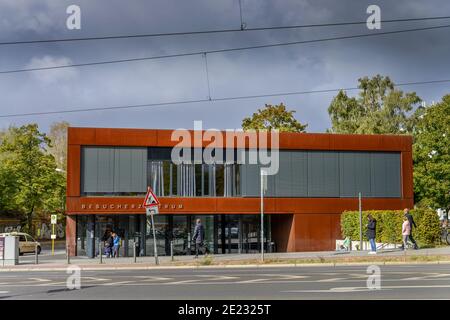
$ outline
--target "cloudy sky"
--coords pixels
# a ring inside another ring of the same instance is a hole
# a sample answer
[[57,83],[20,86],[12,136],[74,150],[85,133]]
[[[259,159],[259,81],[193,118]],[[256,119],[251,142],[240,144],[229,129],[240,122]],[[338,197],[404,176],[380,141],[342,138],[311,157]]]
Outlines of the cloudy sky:
[[[446,79],[450,79],[450,28],[374,37],[212,54],[208,55],[211,98],[219,98],[351,87],[356,86],[358,77],[380,74],[390,76],[396,83]],[[203,55],[75,68],[8,74],[0,74],[0,115],[34,112],[131,105],[207,99],[208,91]],[[240,27],[239,4],[238,0],[31,0],[0,0],[0,42],[49,39],[230,29]],[[363,25],[163,37],[0,46],[0,71],[18,69],[192,52],[374,32]],[[52,122],[65,120],[76,126],[157,128],[193,128],[193,120],[204,120],[204,128],[232,129],[240,127],[242,119],[267,103],[276,104],[282,102],[296,111],[296,117],[303,123],[309,123],[308,132],[324,132],[330,125],[327,109],[336,92],[171,105],[121,110],[107,110],[39,116],[0,117],[0,128],[36,121],[46,131]],[[392,19],[439,16],[450,16],[450,2],[446,0],[399,0],[393,1],[339,0],[242,0],[243,19],[248,28],[357,21],[365,21],[368,16],[366,9],[372,3],[380,6],[382,19]],[[401,87],[405,91],[414,91],[427,102],[437,101],[450,90],[450,83]],[[450,24],[450,19],[399,23],[382,23],[382,31],[398,30]],[[81,30],[68,30],[66,26],[66,8],[73,3],[81,7]]]

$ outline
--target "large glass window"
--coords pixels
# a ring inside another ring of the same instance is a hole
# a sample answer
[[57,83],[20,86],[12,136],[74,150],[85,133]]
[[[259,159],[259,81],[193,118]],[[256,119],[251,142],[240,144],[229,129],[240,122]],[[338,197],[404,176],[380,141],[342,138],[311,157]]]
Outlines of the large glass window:
[[225,166],[222,164],[216,164],[215,167],[215,189],[216,193],[215,196],[219,197],[224,196],[224,182],[225,184],[224,176],[225,178],[224,174]]

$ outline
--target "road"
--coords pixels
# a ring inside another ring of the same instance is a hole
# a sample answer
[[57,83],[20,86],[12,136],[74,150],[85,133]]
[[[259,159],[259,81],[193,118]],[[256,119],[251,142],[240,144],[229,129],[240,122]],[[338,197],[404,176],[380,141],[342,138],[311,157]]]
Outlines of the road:
[[368,276],[366,266],[314,267],[282,267],[186,269],[81,271],[81,289],[69,290],[66,286],[67,273],[60,271],[38,271],[0,272],[0,299],[173,299],[229,299],[233,300],[250,299],[450,299],[450,265],[418,265],[407,265],[381,266],[381,286],[379,290],[368,289],[366,284]]

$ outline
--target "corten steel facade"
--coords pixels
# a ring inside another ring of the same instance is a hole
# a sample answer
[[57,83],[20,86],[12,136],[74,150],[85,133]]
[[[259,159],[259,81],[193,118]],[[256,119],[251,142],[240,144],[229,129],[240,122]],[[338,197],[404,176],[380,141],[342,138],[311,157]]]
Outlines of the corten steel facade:
[[[358,210],[357,188],[363,186],[363,210],[412,208],[413,204],[412,159],[412,138],[408,136],[386,135],[357,135],[290,133],[279,133],[280,159],[280,177],[273,179],[273,192],[266,195],[264,201],[264,212],[270,219],[268,225],[271,242],[275,243],[276,250],[285,252],[331,250],[335,249],[335,240],[340,238],[340,215],[344,210]],[[80,237],[89,238],[79,221],[86,219],[93,223],[90,229],[101,226],[101,220],[113,216],[117,221],[126,216],[126,226],[146,217],[142,205],[144,194],[135,195],[106,193],[100,195],[84,191],[104,184],[113,186],[122,184],[121,179],[129,179],[123,172],[116,173],[108,180],[108,172],[115,172],[114,167],[121,158],[121,148],[137,148],[133,155],[138,160],[125,161],[150,161],[152,150],[166,150],[178,144],[171,139],[172,130],[89,128],[73,128],[68,129],[67,198],[67,222],[66,226],[67,244],[71,255],[77,254]],[[207,215],[211,217],[211,230],[219,230],[220,236],[214,235],[214,251],[217,252],[217,237],[223,237],[220,251],[225,253],[226,239],[233,232],[238,233],[241,240],[241,216],[258,225],[260,220],[254,219],[260,212],[260,201],[258,187],[251,181],[258,181],[259,177],[249,177],[251,169],[242,167],[239,172],[239,191],[231,196],[223,195],[205,196],[201,194],[186,196],[160,196],[161,205],[159,210],[161,217],[170,217],[170,226],[176,224],[176,220],[188,217]],[[226,230],[222,225],[227,217],[234,217],[239,223],[234,230],[230,227]],[[90,163],[101,158],[108,159],[110,153],[113,160],[91,165]],[[234,147],[242,150],[249,149],[248,140]],[[105,171],[102,175],[106,182],[95,176],[95,170]],[[151,166],[146,164],[141,173],[146,175]],[[144,225],[139,225],[137,231],[146,232]],[[176,185],[170,173],[170,188]],[[138,181],[139,171],[132,171]],[[95,234],[100,235],[104,230],[97,230]],[[202,142],[205,148],[211,142]],[[145,187],[141,180],[139,190]],[[226,138],[222,147],[227,148]],[[303,177],[298,182],[295,177]],[[194,132],[190,131],[193,139]]]

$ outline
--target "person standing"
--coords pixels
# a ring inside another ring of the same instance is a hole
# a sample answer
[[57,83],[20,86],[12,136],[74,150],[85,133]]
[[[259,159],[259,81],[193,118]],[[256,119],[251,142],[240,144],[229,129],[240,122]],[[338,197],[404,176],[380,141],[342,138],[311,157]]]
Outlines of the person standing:
[[413,228],[417,228],[417,227],[414,220],[412,215],[410,214],[409,209],[405,208],[404,211],[404,215],[408,220],[410,225],[410,229],[409,240],[413,243],[415,251],[416,250],[418,249],[418,246],[416,242],[413,237]]
[[376,221],[371,214],[368,215],[367,234],[366,232],[367,237],[369,240],[371,248],[371,251],[368,253],[371,254],[376,254],[376,244],[375,240],[376,236]]
[[112,236],[113,238],[113,256],[114,258],[118,258],[119,257],[120,241],[121,240],[118,234],[113,232]]
[[405,215],[403,218],[404,221],[402,225],[402,228],[403,244],[401,248],[403,250],[405,250],[407,248],[408,240],[410,235],[411,229],[411,227],[407,217]]
[[105,247],[105,253],[107,258],[111,258],[113,255],[113,244],[114,242],[113,237],[111,232],[108,232],[106,236]]
[[205,236],[205,230],[203,225],[202,224],[200,219],[197,219],[192,240],[195,242],[195,251],[196,253],[195,258],[198,258],[198,254],[201,247],[203,247],[203,244]]

